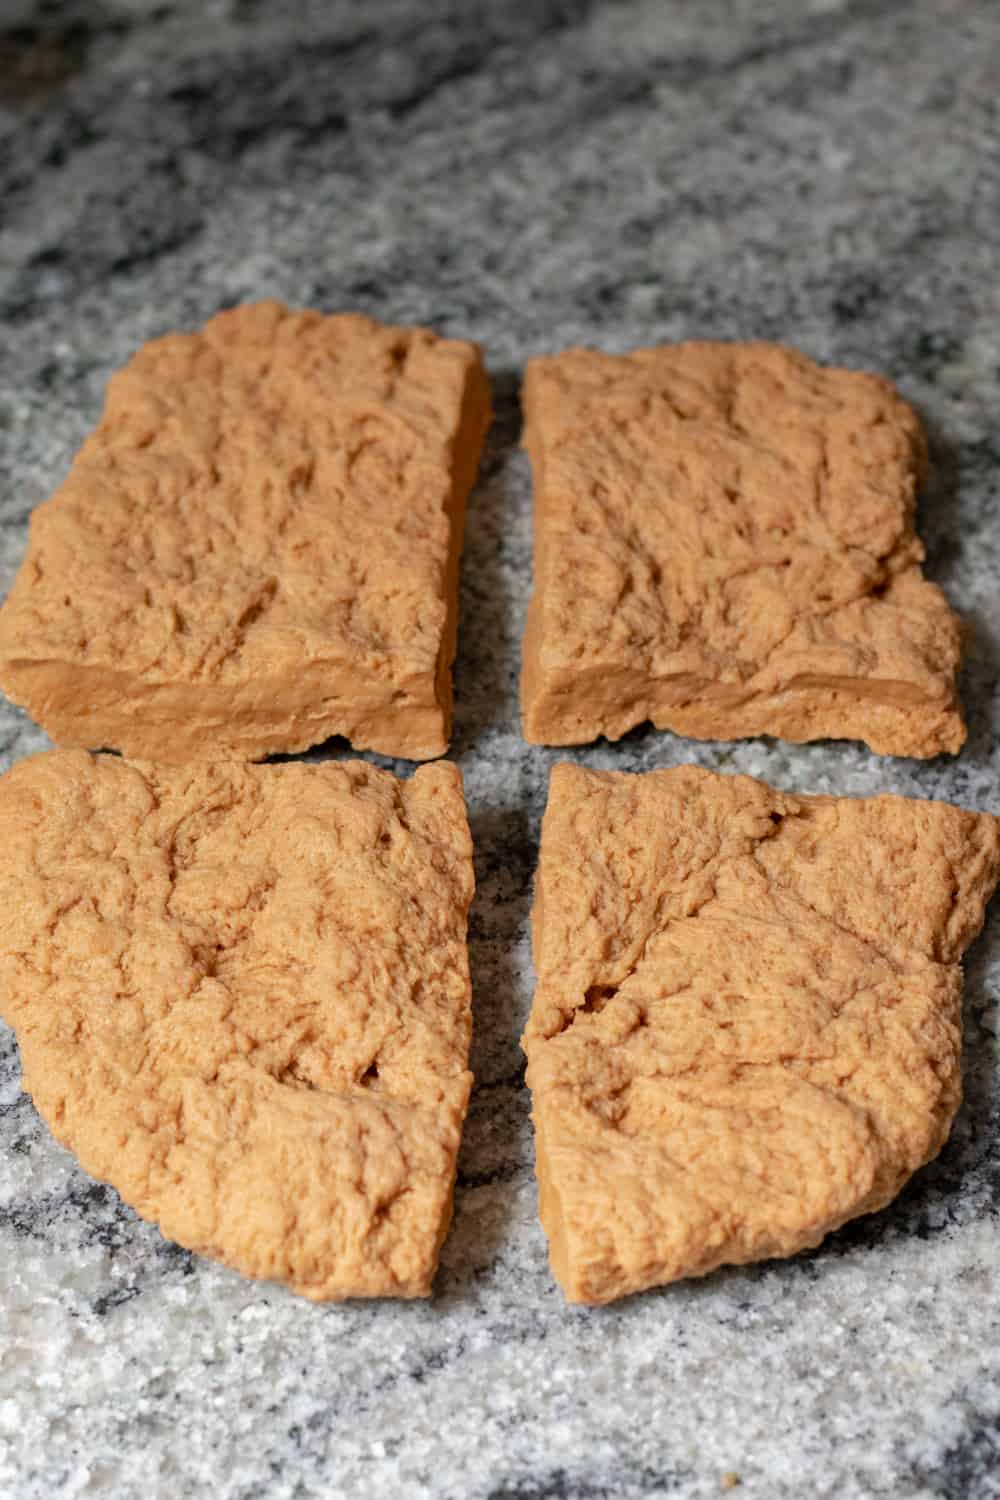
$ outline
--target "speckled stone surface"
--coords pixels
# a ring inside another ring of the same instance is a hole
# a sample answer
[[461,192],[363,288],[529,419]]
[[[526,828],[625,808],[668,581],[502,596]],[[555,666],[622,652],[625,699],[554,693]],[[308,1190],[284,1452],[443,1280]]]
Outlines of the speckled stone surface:
[[[889,1208],[794,1261],[720,1274],[599,1311],[567,1308],[552,1282],[535,1210],[528,1104],[517,1040],[532,990],[526,918],[551,753],[519,739],[515,673],[530,570],[529,481],[518,439],[518,376],[527,355],[581,340],[611,349],[685,336],[786,338],[811,354],[888,373],[923,410],[932,434],[937,474],[921,506],[930,570],[976,629],[963,685],[971,736],[959,759],[919,763],[877,759],[859,746],[699,745],[646,730],[572,754],[588,766],[640,769],[689,761],[758,774],[792,790],[864,793],[889,789],[1000,811],[1000,8],[980,0],[497,1],[325,0],[277,6],[262,0],[73,0],[44,6],[7,0],[0,11],[0,589],[6,589],[24,548],[27,513],[57,482],[98,411],[107,374],[143,339],[259,295],[419,322],[484,341],[495,380],[498,419],[471,512],[463,570],[455,751],[465,774],[480,882],[471,922],[477,1083],[462,1151],[455,1220],[431,1303],[313,1307],[170,1247],[51,1142],[20,1090],[13,1039],[0,1039],[0,1494],[13,1500],[208,1495],[218,1500],[444,1496],[444,1500],[705,1496],[808,1497],[1000,1497],[1000,1083],[997,1079],[1000,911],[967,961],[966,1103],[945,1153]],[[21,714],[0,704],[2,765],[45,744]]]

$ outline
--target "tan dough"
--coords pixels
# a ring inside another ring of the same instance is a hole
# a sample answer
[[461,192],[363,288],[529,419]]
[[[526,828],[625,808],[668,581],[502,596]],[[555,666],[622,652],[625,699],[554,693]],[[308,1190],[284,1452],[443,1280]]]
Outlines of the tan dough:
[[915,1170],[941,1150],[960,1099],[961,954],[978,931],[1000,871],[1000,820],[944,804],[886,796],[863,800],[789,796],[745,777],[725,777],[688,766],[640,775],[599,773],[561,764],[554,769],[544,823],[533,920],[537,990],[524,1039],[535,1122],[540,1205],[555,1274],[570,1300],[597,1303],[723,1265],[793,1254],[849,1219],[887,1204]]
[[535,586],[524,643],[522,689],[524,733],[534,743],[571,744],[620,735],[645,720],[689,737],[726,739],[770,733],[795,742],[830,737],[861,739],[879,753],[927,757],[959,749],[966,735],[954,684],[961,653],[960,626],[940,590],[921,576],[922,546],[914,531],[914,494],[925,467],[925,443],[918,419],[887,382],[872,375],[821,367],[789,349],[765,344],[688,343],[617,356],[577,349],[530,362],[525,383],[526,436],[535,478]]
[[458,1145],[469,1093],[470,990],[464,930],[474,882],[460,774],[450,763],[424,768],[406,782],[359,762],[256,767],[221,764],[169,769],[71,750],[24,759],[0,783],[0,1014],[17,1030],[26,1089],[55,1136],[167,1237],[251,1276],[276,1278],[310,1299],[428,1295],[449,1220]]
[[171,335],[146,345],[110,383],[104,415],[58,492],[32,515],[29,551],[0,617],[0,683],[58,742],[174,762],[297,751],[341,733],[362,747],[420,760],[445,753],[450,729],[458,563],[464,510],[489,418],[489,390],[476,345],[439,339],[427,330],[381,326],[354,314],[328,317],[266,303],[219,314],[197,335]]

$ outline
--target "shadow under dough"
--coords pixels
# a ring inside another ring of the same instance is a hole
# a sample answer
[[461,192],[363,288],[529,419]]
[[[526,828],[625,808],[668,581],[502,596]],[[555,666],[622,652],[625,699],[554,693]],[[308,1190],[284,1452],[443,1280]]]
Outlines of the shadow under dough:
[[517,682],[519,658],[519,626],[514,586],[520,573],[530,578],[530,551],[522,558],[516,534],[525,504],[530,504],[515,480],[512,466],[518,454],[521,429],[520,374],[516,369],[491,372],[494,419],[484,449],[478,479],[469,497],[460,570],[457,650],[453,671],[455,707],[451,754],[459,754],[474,748],[483,735],[517,713]]
[[477,890],[469,921],[469,955],[473,997],[473,1043],[470,1063],[475,1079],[459,1157],[454,1225],[442,1257],[443,1281],[454,1288],[489,1272],[511,1234],[517,1199],[532,1177],[533,1159],[529,1098],[524,1081],[524,1061],[518,1040],[525,1018],[520,998],[527,986],[519,965],[525,954],[537,843],[527,809],[517,806],[472,810],[470,820],[475,846]]

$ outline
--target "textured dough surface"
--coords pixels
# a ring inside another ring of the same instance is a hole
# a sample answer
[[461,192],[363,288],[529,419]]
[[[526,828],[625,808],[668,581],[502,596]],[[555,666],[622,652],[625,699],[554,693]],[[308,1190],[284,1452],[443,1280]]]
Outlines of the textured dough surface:
[[578,349],[529,363],[525,384],[526,439],[535,478],[535,582],[523,651],[522,700],[524,733],[531,743],[571,744],[620,735],[644,720],[695,738],[731,738],[767,734],[798,742],[828,737],[860,739],[880,753],[926,757],[959,749],[966,735],[954,684],[961,653],[961,628],[940,590],[921,576],[923,548],[914,531],[915,492],[927,462],[919,419],[887,382],[873,375],[821,367],[791,349],[765,344],[690,343],[615,356]]
[[753,780],[684,767],[640,775],[592,772],[562,764],[554,769],[544,822],[533,922],[537,990],[524,1040],[533,1105],[541,1211],[555,1275],[573,1301],[600,1302],[720,1266],[795,1253],[852,1217],[886,1205],[915,1170],[941,1150],[960,1099],[961,953],[979,930],[1000,870],[1000,820],[944,804],[885,796],[864,800],[789,796]]
[[439,339],[428,330],[382,326],[361,316],[294,312],[267,302],[221,313],[198,334],[169,336],[146,344],[110,382],[104,414],[60,489],[32,515],[28,553],[0,617],[0,683],[58,742],[172,762],[296,751],[341,733],[358,746],[419,760],[445,753],[450,729],[458,563],[464,510],[489,418],[489,390],[476,345]]
[[57,1138],[168,1237],[250,1275],[279,1279],[310,1299],[428,1295],[450,1214],[457,1152],[469,1091],[470,991],[464,931],[474,880],[460,774],[451,764],[422,768],[406,783],[360,762],[256,767],[221,764],[168,769],[75,751],[55,751],[19,762],[0,784],[0,1013],[18,1032],[25,1088]]

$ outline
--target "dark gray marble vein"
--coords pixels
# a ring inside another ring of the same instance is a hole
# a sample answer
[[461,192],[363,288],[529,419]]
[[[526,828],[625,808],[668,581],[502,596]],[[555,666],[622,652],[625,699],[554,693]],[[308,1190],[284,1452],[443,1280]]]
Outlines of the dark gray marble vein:
[[[517,657],[530,569],[530,485],[518,438],[519,374],[531,353],[580,341],[616,349],[683,336],[780,337],[821,358],[883,370],[920,406],[930,430],[936,470],[920,512],[931,569],[976,630],[964,679],[971,739],[958,760],[885,762],[856,745],[692,744],[646,729],[572,753],[584,765],[642,769],[688,761],[760,775],[791,789],[855,793],[892,789],[1000,811],[1000,117],[1000,9],[974,0],[618,0],[369,0],[161,0],[5,0],[0,16],[0,591],[14,577],[30,511],[57,483],[99,409],[106,377],[142,339],[259,295],[362,311],[480,338],[490,354],[498,416],[470,512],[462,582],[455,752],[466,778],[479,884],[470,922],[477,1079],[459,1165],[455,1221],[429,1305],[313,1307],[172,1248],[54,1145],[20,1091],[13,1039],[0,1039],[0,1493],[21,1499],[211,1493],[221,1499],[434,1495],[449,1499],[715,1496],[729,1473],[746,1496],[960,1500],[998,1495],[1000,1108],[997,1067],[1000,936],[995,919],[968,959],[964,1107],[946,1150],[892,1205],[791,1262],[727,1272],[597,1311],[566,1308],[553,1286],[535,1213],[531,1138],[518,1037],[530,1001],[529,894],[549,770],[562,753],[525,747],[517,732]],[[19,711],[0,703],[0,767],[47,743]]]

